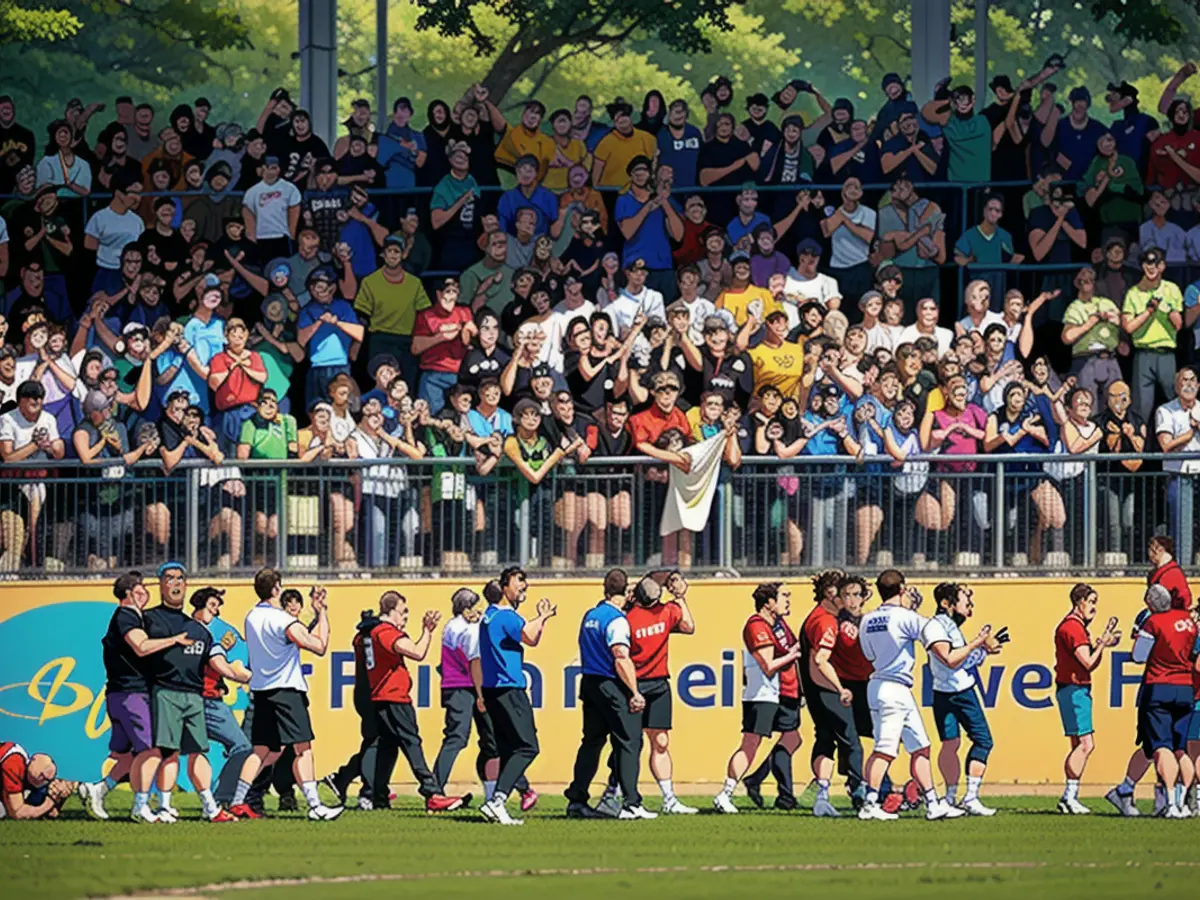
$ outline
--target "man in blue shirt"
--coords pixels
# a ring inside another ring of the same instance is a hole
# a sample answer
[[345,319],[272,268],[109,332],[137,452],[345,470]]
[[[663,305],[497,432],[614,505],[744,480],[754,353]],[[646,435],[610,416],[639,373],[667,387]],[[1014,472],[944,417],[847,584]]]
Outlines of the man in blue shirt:
[[682,188],[694,187],[697,183],[699,154],[703,138],[702,132],[688,121],[689,109],[687,102],[682,99],[676,99],[669,105],[666,125],[657,133],[658,159],[660,165],[670,166],[674,172],[674,186]]
[[659,183],[653,193],[650,181],[651,159],[639,154],[631,160],[627,167],[630,182],[628,190],[618,197],[614,210],[614,218],[624,238],[623,261],[626,266],[637,260],[644,260],[648,270],[647,285],[665,296],[674,290],[674,268],[669,237],[679,241],[684,236],[684,225],[679,211],[671,196],[671,183]]
[[1110,131],[1117,143],[1117,153],[1134,159],[1140,175],[1145,176],[1149,157],[1149,146],[1159,135],[1159,123],[1154,117],[1140,111],[1138,102],[1139,90],[1124,80],[1119,84],[1109,83],[1106,97],[1109,113],[1121,116],[1113,121]]
[[1092,97],[1086,87],[1080,85],[1070,92],[1071,113],[1064,119],[1059,120],[1055,134],[1057,153],[1056,161],[1065,170],[1063,181],[1081,181],[1096,154],[1096,145],[1099,137],[1108,130],[1099,122],[1088,115]]
[[306,408],[317,400],[327,399],[328,385],[340,374],[350,374],[349,349],[352,343],[363,342],[365,331],[350,303],[336,295],[336,276],[332,269],[325,265],[311,271],[306,283],[312,301],[301,309],[297,322],[297,343],[307,350],[310,368],[306,383]]
[[565,792],[568,801],[567,816],[571,818],[602,818],[604,814],[588,806],[589,786],[597,771],[601,752],[610,737],[613,744],[614,767],[625,802],[618,815],[622,819],[654,819],[657,815],[644,809],[637,784],[641,749],[641,713],[645,707],[645,699],[638,689],[635,666],[630,655],[631,630],[623,609],[627,597],[628,581],[626,573],[619,568],[608,571],[604,583],[604,600],[587,611],[582,620],[578,639],[582,672],[580,695],[583,717],[583,737],[575,762],[573,780]]
[[557,610],[545,597],[537,603],[537,616],[527,622],[516,610],[525,601],[528,586],[526,575],[518,566],[503,569],[499,579],[501,593],[496,602],[489,605],[481,620],[479,642],[483,701],[495,731],[500,767],[494,795],[479,808],[485,820],[507,825],[523,825],[523,820],[511,818],[506,807],[506,801],[520,778],[540,752],[532,707],[526,692],[526,680],[523,668],[523,645],[537,646],[547,621],[556,614]]
[[527,153],[515,162],[514,169],[518,184],[501,195],[497,208],[497,214],[501,229],[510,234],[515,234],[517,212],[522,209],[533,209],[537,215],[535,235],[547,234],[559,215],[559,199],[550,191],[538,183],[539,160],[534,156]]
[[387,188],[413,188],[416,183],[416,170],[424,166],[428,154],[424,135],[409,125],[413,112],[411,101],[406,97],[400,97],[394,102],[392,120],[385,131],[377,136],[378,148],[376,162],[385,169]]

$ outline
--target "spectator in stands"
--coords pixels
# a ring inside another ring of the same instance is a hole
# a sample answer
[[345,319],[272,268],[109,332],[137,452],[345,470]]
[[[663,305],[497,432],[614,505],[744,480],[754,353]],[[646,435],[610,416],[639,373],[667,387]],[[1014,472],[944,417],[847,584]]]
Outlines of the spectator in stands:
[[429,409],[439,411],[446,405],[447,393],[459,381],[459,370],[476,332],[476,327],[468,307],[457,304],[460,294],[457,278],[449,277],[444,279],[435,294],[437,303],[418,312],[412,330],[412,353],[418,357],[421,372],[417,396],[428,404]]
[[[1159,451],[1165,454],[1200,452],[1200,409],[1197,405],[1197,395],[1200,385],[1195,370],[1185,366],[1175,374],[1173,383],[1175,397],[1157,409],[1154,418],[1154,429]],[[1173,460],[1163,461],[1163,470],[1171,474],[1167,486],[1168,529],[1177,546],[1191,547],[1195,526],[1195,518],[1185,519],[1181,512],[1190,507],[1188,494],[1193,493],[1192,480],[1189,476],[1197,469],[1197,462]],[[0,438],[0,452],[5,447]],[[1187,543],[1182,542],[1186,535]]]
[[1109,113],[1121,116],[1113,122],[1110,130],[1116,142],[1118,154],[1131,158],[1135,172],[1145,172],[1148,164],[1150,146],[1159,134],[1159,123],[1155,118],[1140,111],[1138,103],[1139,93],[1138,89],[1125,80],[1118,84],[1108,83],[1106,97]]
[[924,336],[936,341],[937,354],[939,358],[950,351],[954,335],[951,331],[938,325],[939,309],[937,302],[930,298],[923,298],[917,302],[917,318],[915,323],[905,328],[896,339],[901,343],[912,343]]
[[985,199],[981,222],[964,232],[955,243],[954,256],[956,264],[966,267],[974,265],[979,269],[971,275],[984,278],[991,286],[993,296],[1003,296],[1005,279],[1003,271],[988,271],[988,267],[1003,263],[1019,264],[1024,258],[1023,254],[1016,253],[1012,235],[999,225],[1005,210],[1003,199],[996,194]]
[[49,185],[57,187],[59,196],[65,197],[86,196],[91,193],[92,179],[91,167],[86,160],[76,155],[73,143],[73,132],[69,123],[64,120],[56,120],[48,126],[48,141],[43,158],[37,163],[37,186]]
[[[362,497],[356,529],[363,551],[362,560],[368,566],[393,566],[403,563],[411,564],[419,522],[419,514],[413,506],[405,507],[407,476],[403,467],[380,465],[362,469],[360,488]],[[413,434],[417,414],[411,411],[399,413],[399,424],[394,435],[384,428],[385,419],[381,409],[373,405],[364,409],[357,427],[346,440],[347,458],[375,461],[386,460],[398,455],[417,460],[425,455],[425,447]],[[402,542],[405,553],[397,554]]]
[[[337,295],[336,277],[332,269],[318,266],[308,277],[307,287],[312,299],[300,312],[297,322],[297,344],[306,350],[309,367],[306,383],[306,403],[310,404],[326,397],[329,385],[340,374],[348,373],[350,366],[350,349],[353,344],[361,344],[364,338],[365,330],[351,304]],[[371,353],[386,352],[386,348],[379,347],[372,340]]]
[[[904,109],[896,120],[896,133],[883,141],[880,162],[880,173],[885,178],[897,179],[903,177],[910,182],[932,180],[936,176],[941,159],[932,139],[921,128],[915,109]],[[877,133],[880,126],[877,120]]]
[[[1129,489],[1123,476],[1140,470],[1143,464],[1140,460],[1132,459],[1102,466],[1100,470],[1106,477],[1099,479],[1102,492],[1099,505],[1100,534],[1108,537],[1108,552],[1119,552],[1123,544],[1122,535],[1133,530],[1135,520],[1138,492]],[[1146,422],[1131,408],[1131,390],[1125,382],[1119,380],[1108,386],[1105,410],[1099,421],[1104,433],[1103,453],[1140,454],[1145,450],[1148,434]]]
[[[1075,205],[1075,195],[1062,184],[1057,184],[1050,191],[1047,204],[1032,211],[1027,222],[1030,250],[1035,262],[1055,264],[1072,262],[1072,244],[1082,249],[1087,247],[1087,237],[1083,221]],[[1053,274],[1043,279],[1043,284],[1059,281]]]
[[1151,147],[1146,183],[1158,186],[1176,208],[1182,202],[1183,196],[1193,190],[1200,182],[1200,136],[1196,133],[1191,104],[1184,99],[1176,99],[1166,108],[1167,127],[1154,142]]
[[598,187],[624,187],[629,181],[629,166],[638,155],[652,160],[656,154],[657,145],[655,137],[647,132],[634,127],[631,105],[618,96],[606,109],[613,124],[611,130],[598,141],[593,150],[592,181]]
[[[384,240],[381,268],[364,279],[354,302],[353,310],[364,317],[370,333],[367,349],[369,358],[385,353],[393,355],[401,362],[401,374],[411,391],[415,391],[417,380],[417,358],[412,351],[412,335],[417,313],[431,305],[424,288],[417,277],[409,275],[404,269],[404,255],[407,244],[404,235],[392,234]],[[322,390],[309,398],[324,395]],[[354,340],[362,341],[361,335]]]
[[478,390],[485,379],[498,379],[510,361],[512,355],[499,343],[500,335],[500,321],[498,315],[490,309],[484,308],[475,313],[473,321],[477,331],[459,368],[458,382]]
[[1151,248],[1142,254],[1142,279],[1126,292],[1122,307],[1122,327],[1130,335],[1133,348],[1133,393],[1135,410],[1146,420],[1151,415],[1156,403],[1156,386],[1168,401],[1174,397],[1175,354],[1178,332],[1183,327],[1183,300],[1178,286],[1164,279],[1166,261],[1161,250]]
[[890,193],[891,202],[880,207],[877,226],[881,245],[879,253],[899,269],[903,277],[904,297],[910,301],[914,313],[916,299],[927,296],[940,301],[940,290],[938,266],[946,261],[945,215],[937,204],[921,196],[907,175],[903,175],[894,181]]
[[[65,444],[58,431],[55,418],[42,408],[46,390],[37,381],[23,381],[16,390],[17,407],[0,416],[0,460],[7,463],[61,460],[65,455]],[[26,536],[32,537],[29,561],[31,565],[44,565],[45,542],[42,536],[47,529],[38,530],[47,496],[45,480],[47,472],[43,469],[20,470],[19,476],[32,480],[18,485],[6,495],[6,509],[0,512],[0,524],[4,545],[2,567],[9,571],[17,570],[21,562]]]
[[411,101],[406,96],[394,100],[392,117],[385,130],[377,134],[378,148],[376,160],[384,170],[387,188],[408,189],[416,186],[416,171],[425,165],[427,157],[427,148],[424,135],[412,128],[410,124],[413,112]]
[[699,159],[703,137],[699,129],[689,122],[689,108],[686,100],[676,99],[669,105],[664,127],[659,130],[656,137],[659,163],[671,166],[675,174],[675,186],[682,188],[694,187],[697,183]]
[[674,286],[674,275],[670,244],[683,238],[684,226],[677,207],[671,197],[671,183],[662,180],[651,190],[651,159],[644,156],[636,156],[626,165],[629,181],[628,189],[617,198],[614,214],[614,219],[624,238],[623,261],[626,265],[635,260],[644,260],[647,268],[646,283],[661,296],[671,292]]
[[[1097,139],[1096,154],[1082,178],[1085,203],[1098,214],[1101,226],[1107,232],[1117,229],[1131,237],[1141,218],[1141,204],[1144,188],[1135,158],[1118,152],[1118,142],[1115,133],[1105,132]],[[1136,129],[1136,125],[1127,126]]]
[[945,143],[947,159],[947,180],[957,182],[979,183],[990,181],[992,152],[999,142],[1004,129],[1003,123],[993,127],[985,116],[976,113],[974,91],[968,86],[962,84],[946,94],[944,82],[933,99],[922,108],[921,115],[926,122],[941,128]]
[[246,228],[246,237],[255,244],[258,263],[263,264],[272,259],[291,256],[292,252],[292,237],[297,233],[302,195],[295,185],[281,178],[280,160],[278,156],[264,156],[261,180],[246,191],[242,199],[242,215]]
[[557,197],[538,182],[539,159],[530,153],[517,158],[514,167],[517,185],[501,195],[497,209],[500,227],[510,234],[516,234],[516,221],[518,210],[532,209],[537,215],[533,230],[534,235],[547,234],[559,215],[559,205]]
[[1076,298],[1068,306],[1064,314],[1061,338],[1063,344],[1072,347],[1072,361],[1070,374],[1077,377],[1079,385],[1091,392],[1094,409],[1107,397],[1109,387],[1122,379],[1117,353],[1121,335],[1121,310],[1111,299],[1096,295],[1096,272],[1089,266],[1085,266],[1075,275]]
[[269,376],[260,354],[247,348],[249,329],[241,318],[231,318],[225,324],[225,348],[213,356],[208,365],[208,387],[212,392],[214,411],[218,413],[216,429],[222,444],[222,449],[228,457],[234,455],[243,432],[243,423],[254,415],[261,390]]
[[85,248],[96,253],[96,273],[90,291],[114,294],[124,286],[121,271],[121,253],[125,246],[136,241],[144,231],[145,225],[135,211],[141,201],[142,182],[114,176],[111,183],[113,195],[107,206],[94,213],[86,223],[84,244]]
[[787,275],[784,290],[784,298],[790,304],[787,308],[790,324],[794,330],[800,323],[799,309],[807,302],[815,302],[827,310],[837,310],[841,308],[842,292],[837,281],[826,273],[817,272],[822,250],[820,243],[812,238],[806,238],[796,246],[797,264]]
[[752,260],[746,252],[737,251],[728,258],[732,268],[732,282],[716,299],[715,306],[718,310],[725,310],[733,319],[736,331],[747,325],[748,320],[752,317],[761,323],[767,313],[780,308],[778,304],[767,290],[752,283]]
[[879,148],[871,137],[866,122],[856,119],[850,123],[849,136],[830,147],[828,153],[829,168],[835,180],[844,182],[848,178],[856,178],[860,184],[878,182],[882,177]]
[[1092,161],[1099,138],[1108,132],[1104,125],[1090,117],[1091,95],[1086,87],[1080,86],[1071,90],[1068,99],[1072,107],[1069,116],[1058,120],[1054,138],[1057,154],[1055,161],[1064,171],[1064,180],[1078,182],[1085,179],[1085,175]]
[[1140,225],[1138,232],[1138,241],[1143,251],[1152,248],[1161,251],[1167,264],[1173,266],[1186,264],[1187,260],[1185,244],[1186,235],[1181,227],[1167,218],[1172,206],[1166,194],[1160,190],[1151,191],[1148,202],[1150,217]]

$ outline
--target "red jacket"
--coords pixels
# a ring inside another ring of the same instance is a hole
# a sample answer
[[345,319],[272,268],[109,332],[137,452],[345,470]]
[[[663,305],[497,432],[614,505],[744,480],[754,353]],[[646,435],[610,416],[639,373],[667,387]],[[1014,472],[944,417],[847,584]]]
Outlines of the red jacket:
[[1172,609],[1185,610],[1190,608],[1192,604],[1192,594],[1185,574],[1178,562],[1173,559],[1148,575],[1148,586],[1158,584],[1166,588],[1172,596]]

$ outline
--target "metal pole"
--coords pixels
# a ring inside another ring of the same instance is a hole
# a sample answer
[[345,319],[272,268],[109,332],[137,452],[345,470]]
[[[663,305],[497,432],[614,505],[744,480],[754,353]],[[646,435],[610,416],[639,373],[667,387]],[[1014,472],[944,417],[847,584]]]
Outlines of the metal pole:
[[309,111],[314,132],[331,146],[336,136],[337,74],[336,23],[337,19],[336,0],[299,0],[299,50],[301,69],[301,105]]
[[1006,522],[1006,512],[1004,506],[1004,485],[1005,467],[1003,462],[997,462],[993,484],[993,507],[995,511],[991,521],[994,564],[996,569],[1001,570],[1004,565],[1004,534]]
[[200,532],[198,501],[200,487],[199,468],[188,468],[186,472],[186,482],[185,557],[188,572],[196,573],[199,568],[198,561],[198,548]]
[[985,105],[984,100],[987,88],[988,38],[988,20],[989,0],[975,0],[974,6],[975,54],[975,80],[976,110],[982,110]]
[[1085,544],[1084,551],[1084,566],[1090,570],[1094,569],[1097,563],[1097,534],[1099,525],[1097,487],[1098,475],[1096,462],[1092,461],[1087,464],[1085,471],[1085,501],[1083,513],[1083,532]]
[[951,5],[950,0],[911,0],[911,22],[912,89],[913,99],[919,106],[932,98],[933,90],[938,81],[950,75],[950,47]]
[[388,93],[387,89],[388,69],[388,0],[376,0],[376,115],[381,128],[386,121],[388,113]]

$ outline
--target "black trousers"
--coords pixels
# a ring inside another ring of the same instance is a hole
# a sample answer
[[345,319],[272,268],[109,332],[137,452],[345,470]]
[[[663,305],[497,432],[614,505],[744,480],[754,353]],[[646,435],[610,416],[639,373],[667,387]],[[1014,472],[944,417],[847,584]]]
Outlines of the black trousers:
[[428,798],[439,793],[439,788],[425,760],[414,708],[411,704],[379,702],[375,704],[379,727],[379,736],[373,783],[375,808],[389,804],[389,782],[399,754],[403,752],[418,783],[418,790],[421,796]]
[[818,757],[833,758],[836,750],[839,760],[844,761],[844,768],[838,766],[853,786],[863,781],[863,752],[854,707],[842,707],[837,693],[814,686],[806,695],[814,725],[815,738],[812,753],[813,761]]
[[[434,778],[444,793],[458,755],[468,744],[473,723],[477,732],[478,750],[475,765],[477,776],[481,782],[485,781],[485,767],[487,762],[499,756],[495,732],[488,714],[477,709],[475,691],[470,688],[443,688],[441,694],[441,700],[445,715],[442,745],[434,765]],[[524,794],[530,787],[523,774],[515,784],[516,790]]]
[[532,707],[524,688],[483,688],[486,711],[494,729],[500,765],[495,793],[506,796],[512,792],[540,751]]
[[575,762],[573,780],[565,793],[569,801],[587,804],[589,797],[589,787],[599,767],[600,756],[607,741],[612,739],[617,779],[627,804],[637,806],[642,802],[638,787],[642,730],[641,714],[629,711],[629,690],[617,679],[591,675],[582,675],[580,693],[583,718],[582,740]]
[[370,799],[374,797],[373,787],[379,735],[378,717],[374,705],[368,701],[364,706],[355,708],[360,717],[361,746],[334,775],[334,780],[344,792],[356,778],[361,778],[363,786],[362,794]]

